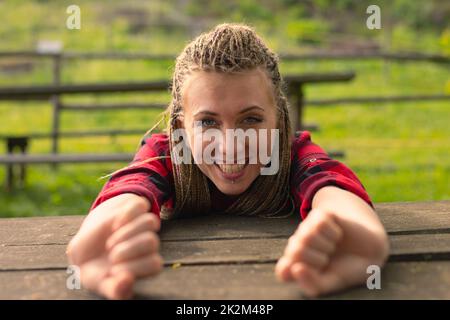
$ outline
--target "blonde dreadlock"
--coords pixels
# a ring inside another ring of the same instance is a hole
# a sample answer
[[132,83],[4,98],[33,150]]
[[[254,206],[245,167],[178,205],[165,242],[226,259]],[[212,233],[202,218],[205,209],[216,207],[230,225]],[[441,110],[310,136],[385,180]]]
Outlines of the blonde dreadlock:
[[[202,34],[188,44],[177,58],[171,87],[172,99],[167,111],[169,117],[168,130],[171,151],[173,149],[172,132],[180,127],[179,117],[182,113],[182,91],[184,83],[192,71],[202,70],[228,73],[237,72],[259,68],[264,69],[273,86],[278,118],[280,158],[280,164],[278,173],[274,175],[259,175],[249,188],[228,208],[223,212],[244,215],[255,215],[271,217],[293,212],[293,202],[290,195],[289,185],[290,159],[290,139],[291,133],[287,100],[283,92],[283,82],[279,72],[277,56],[269,50],[262,40],[253,29],[247,26],[238,24],[220,24],[210,32]],[[176,164],[172,160],[175,189],[175,208],[171,217],[188,214],[203,214],[208,212],[211,207],[210,192],[207,178],[200,170],[191,158],[191,164]],[[264,194],[263,199],[256,194]],[[286,213],[286,205],[290,206]]]

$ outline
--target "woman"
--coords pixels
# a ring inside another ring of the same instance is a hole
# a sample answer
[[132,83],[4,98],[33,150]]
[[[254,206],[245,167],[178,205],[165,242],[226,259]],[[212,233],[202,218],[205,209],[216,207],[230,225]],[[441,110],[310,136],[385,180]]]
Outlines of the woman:
[[[173,76],[172,99],[167,111],[169,118],[167,134],[148,134],[142,141],[140,149],[129,166],[114,173],[97,198],[79,231],[69,244],[67,253],[71,263],[80,266],[83,286],[108,298],[119,299],[132,297],[134,279],[157,275],[162,269],[162,259],[158,252],[159,244],[158,234],[161,215],[169,218],[214,212],[272,217],[280,217],[293,213],[300,214],[303,220],[287,243],[286,248],[275,269],[276,276],[283,281],[295,281],[304,295],[313,297],[343,289],[365,281],[369,264],[383,266],[388,254],[388,242],[386,233],[375,212],[369,196],[355,174],[343,164],[330,158],[320,147],[312,143],[309,131],[291,134],[287,102],[282,90],[283,84],[279,71],[277,58],[251,28],[243,25],[223,24],[189,42],[177,59]],[[229,143],[231,138],[209,139],[203,134],[212,132],[225,134],[230,131],[265,133],[241,140],[236,145]],[[269,162],[261,162],[261,149],[269,150]],[[275,172],[263,175],[263,169],[275,164]],[[208,153],[211,161],[200,161]]]

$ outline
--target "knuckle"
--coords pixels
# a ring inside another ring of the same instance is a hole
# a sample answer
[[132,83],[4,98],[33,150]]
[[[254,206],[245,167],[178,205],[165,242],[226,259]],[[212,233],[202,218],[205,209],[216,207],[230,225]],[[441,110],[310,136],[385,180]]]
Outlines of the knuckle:
[[335,252],[336,248],[337,247],[335,243],[333,242],[334,243],[330,243],[327,248],[327,253],[330,254],[334,252]]
[[70,263],[77,264],[79,263],[79,255],[80,250],[75,239],[72,239],[68,245],[66,249],[66,255],[70,262]]
[[119,217],[119,221],[123,222],[128,221],[130,221],[133,215],[133,211],[131,207],[131,204],[127,203],[121,208],[121,213]]
[[372,256],[374,260],[386,260],[384,259],[388,256],[389,250],[389,241],[383,236],[377,236],[379,237],[375,237],[375,241],[372,247],[371,257]]
[[300,259],[304,259],[306,257],[308,249],[307,251],[307,247],[308,248],[306,244],[302,243],[299,243],[296,247],[295,253],[296,257]]
[[292,246],[293,245],[297,242],[297,238],[295,234],[291,236],[288,239],[288,246]]
[[132,201],[130,201],[132,205],[133,210],[136,210],[143,213],[147,210],[147,201],[145,198],[141,197],[138,197]]
[[342,229],[338,228],[334,228],[335,232],[336,232],[336,236],[337,240],[341,240],[343,238],[344,234]]
[[320,233],[326,232],[328,228],[328,222],[326,220],[322,220],[318,222],[315,227],[316,231]]
[[125,252],[125,248],[124,244],[118,244],[117,246],[112,249],[108,256],[109,259],[114,263],[120,262],[123,252]]
[[149,214],[152,219],[153,223],[154,221],[154,226],[155,230],[160,230],[161,226],[161,221],[159,217],[155,214],[153,213],[151,213]]
[[112,263],[116,263],[119,262],[119,253],[118,255],[117,251],[113,250],[110,254],[109,252],[108,258]]
[[149,245],[153,247],[158,248],[159,246],[159,239],[155,233],[153,232],[145,232],[144,236],[144,242]]
[[73,240],[71,241],[70,241],[66,249],[66,254],[69,259],[72,259],[73,258],[75,247],[74,249],[74,244]]
[[136,212],[144,213],[146,210],[146,201],[144,198],[140,197],[136,197],[127,201],[123,204],[123,208],[125,216],[128,218],[130,218],[134,216]]
[[323,210],[325,211],[321,211],[323,212],[321,213],[324,218],[332,218],[333,216],[333,215],[332,211],[327,210]]
[[307,258],[306,251],[301,248],[299,248],[299,249],[296,253],[296,257],[300,260],[305,260],[306,256]]
[[127,201],[123,203],[122,208],[123,216],[127,216],[131,214],[133,210],[134,206],[134,202],[132,201]]
[[143,221],[145,224],[147,229],[153,230],[157,229],[157,223],[152,215],[148,213],[143,216]]
[[158,272],[162,270],[163,266],[163,261],[162,257],[158,254],[157,254],[153,256],[153,265],[154,267]]
[[286,255],[292,259],[296,260],[301,258],[303,254],[303,246],[300,244],[296,244],[296,245],[291,247],[286,253]]
[[321,259],[320,262],[321,265],[323,266],[328,265],[330,261],[330,257],[327,255],[322,255],[320,259]]
[[303,245],[310,246],[314,241],[314,235],[312,233],[308,233],[310,234],[305,235],[302,242],[305,244]]
[[124,271],[129,271],[127,272],[133,273],[127,265],[123,264],[117,264],[119,265],[112,266],[111,271],[112,274],[117,274]]

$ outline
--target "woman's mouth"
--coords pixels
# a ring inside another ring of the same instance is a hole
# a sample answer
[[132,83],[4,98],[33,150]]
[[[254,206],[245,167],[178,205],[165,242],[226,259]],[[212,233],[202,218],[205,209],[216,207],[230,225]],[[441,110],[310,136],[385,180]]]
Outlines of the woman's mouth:
[[243,164],[219,164],[215,163],[214,165],[219,171],[222,177],[228,180],[232,180],[233,182],[241,177],[245,174],[245,169],[248,165],[248,161],[246,160],[247,161]]

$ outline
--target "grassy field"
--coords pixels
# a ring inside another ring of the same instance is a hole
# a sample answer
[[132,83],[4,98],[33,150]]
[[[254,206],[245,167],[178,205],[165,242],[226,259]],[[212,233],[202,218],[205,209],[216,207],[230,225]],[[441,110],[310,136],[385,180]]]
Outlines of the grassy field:
[[[450,130],[450,110],[448,102],[420,102],[312,107],[306,107],[305,122],[320,124],[320,131],[312,134],[313,141],[329,150],[344,150],[347,156],[342,161],[355,171],[375,202],[396,201],[417,201],[450,199],[450,161],[449,152]],[[450,82],[448,65],[414,62],[386,62],[375,60],[353,61],[309,61],[283,62],[281,66],[283,74],[353,70],[358,75],[351,83],[311,85],[306,88],[306,99],[411,94],[450,94]],[[21,216],[82,214],[86,212],[105,181],[98,178],[117,169],[121,164],[81,165],[61,165],[56,171],[47,166],[29,166],[26,187],[9,193],[0,192],[0,217]],[[149,41],[138,36],[129,37],[120,21],[110,30],[101,26],[94,28],[91,17],[99,13],[102,6],[98,4],[89,7],[87,1],[82,1],[86,21],[84,25],[90,32],[85,35],[64,31],[56,32],[50,27],[58,19],[53,16],[46,20],[48,13],[59,9],[55,1],[45,7],[37,2],[7,1],[0,3],[0,17],[7,27],[0,27],[0,50],[24,49],[33,41],[31,30],[39,30],[39,37],[64,39],[66,49],[87,50],[145,50]],[[73,61],[64,65],[62,79],[64,83],[111,81],[134,81],[170,78],[173,66],[171,61],[96,61]],[[101,112],[66,112],[62,114],[61,130],[84,130],[108,128],[149,128],[160,118],[158,111],[128,110]],[[52,106],[46,102],[0,102],[0,134],[23,134],[29,132],[50,132]],[[61,152],[71,153],[84,152],[135,152],[141,136],[137,135],[128,137],[68,138],[60,140]],[[15,74],[0,72],[0,86],[50,83],[51,79],[51,65],[49,61],[41,60],[33,64],[32,72]],[[85,96],[74,98],[65,98],[64,102],[168,101],[169,94],[129,94],[104,97]],[[174,33],[172,38],[156,33],[151,35],[152,52],[167,52],[167,46],[175,53],[181,48],[186,39]],[[409,43],[416,41],[418,47],[436,51],[438,38],[425,34],[419,37],[409,32]],[[50,151],[50,140],[33,140],[29,153],[46,153]],[[270,35],[267,40],[275,50],[284,51],[285,38]],[[0,181],[4,181],[4,170],[0,169]],[[25,19],[30,10],[34,13],[30,19]],[[14,15],[7,15],[8,10],[14,10]],[[45,19],[44,27],[39,24]],[[111,34],[113,39],[105,39]],[[405,30],[400,33],[405,37]]]

